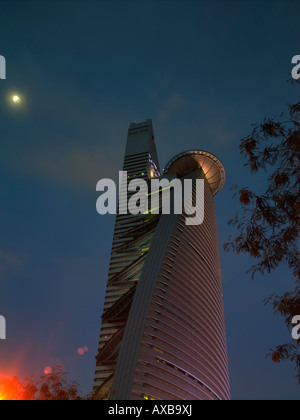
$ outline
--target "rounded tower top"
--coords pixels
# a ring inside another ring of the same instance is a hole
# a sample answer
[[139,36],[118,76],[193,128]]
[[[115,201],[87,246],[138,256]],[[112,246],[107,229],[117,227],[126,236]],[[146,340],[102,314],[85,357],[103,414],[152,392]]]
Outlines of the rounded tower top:
[[163,173],[176,174],[180,177],[184,176],[189,172],[194,169],[202,168],[205,176],[210,186],[213,196],[216,196],[222,189],[225,183],[225,170],[222,164],[219,159],[210,153],[204,151],[198,150],[189,150],[181,153],[177,155],[168,162]]

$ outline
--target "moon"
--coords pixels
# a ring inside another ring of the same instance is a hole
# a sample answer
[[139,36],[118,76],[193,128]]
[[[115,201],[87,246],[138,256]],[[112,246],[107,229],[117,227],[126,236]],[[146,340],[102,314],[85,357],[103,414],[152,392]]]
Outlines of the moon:
[[12,99],[13,103],[17,104],[21,102],[21,98],[20,96],[15,94],[15,95],[12,96]]

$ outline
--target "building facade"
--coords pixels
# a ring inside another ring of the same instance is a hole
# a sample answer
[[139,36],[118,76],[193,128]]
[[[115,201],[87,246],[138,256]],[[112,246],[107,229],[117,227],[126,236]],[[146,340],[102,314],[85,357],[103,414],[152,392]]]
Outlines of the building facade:
[[[189,226],[185,224],[185,214],[124,216],[117,215],[101,331],[94,385],[95,396],[100,399],[123,400],[153,399],[178,400],[230,400],[230,390],[222,286],[214,196],[223,188],[225,177],[224,168],[218,159],[209,153],[197,150],[185,152],[174,157],[166,166],[164,173],[182,179],[193,179],[194,193],[196,179],[204,179],[204,221],[201,225]],[[151,120],[141,124],[132,124],[129,129],[124,166],[130,177],[139,176],[147,180],[160,175]]]

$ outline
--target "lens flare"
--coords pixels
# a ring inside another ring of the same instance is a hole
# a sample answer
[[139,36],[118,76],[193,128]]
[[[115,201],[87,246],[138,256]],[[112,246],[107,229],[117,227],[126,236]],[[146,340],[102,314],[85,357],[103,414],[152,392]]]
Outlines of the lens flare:
[[80,356],[82,356],[88,351],[88,347],[84,346],[86,347],[80,348],[78,349],[77,352]]
[[45,375],[49,375],[53,372],[52,371],[51,367],[47,366],[49,367],[45,367],[44,372]]

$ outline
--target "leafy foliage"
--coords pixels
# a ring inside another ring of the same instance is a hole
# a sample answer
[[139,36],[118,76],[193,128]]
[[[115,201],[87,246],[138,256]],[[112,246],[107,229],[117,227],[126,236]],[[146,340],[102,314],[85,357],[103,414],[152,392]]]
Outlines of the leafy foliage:
[[[255,125],[251,134],[241,140],[240,151],[246,161],[246,165],[252,173],[265,173],[261,186],[267,185],[263,194],[254,192],[248,186],[235,191],[241,205],[241,211],[228,223],[236,228],[238,234],[234,239],[231,235],[228,242],[224,246],[224,250],[238,253],[246,253],[255,259],[256,263],[249,270],[253,278],[257,272],[261,274],[270,273],[282,263],[286,263],[291,270],[295,279],[295,290],[282,296],[272,296],[265,301],[271,303],[275,313],[284,317],[286,323],[290,328],[293,315],[300,315],[300,264],[299,241],[300,217],[300,98],[297,103],[288,106],[288,112],[282,114],[274,119],[266,118],[261,124]],[[289,360],[296,363],[297,375],[300,384],[300,366],[299,343],[293,342],[276,347],[269,355],[274,362],[278,363],[284,360]],[[300,82],[292,81],[295,85]]]

